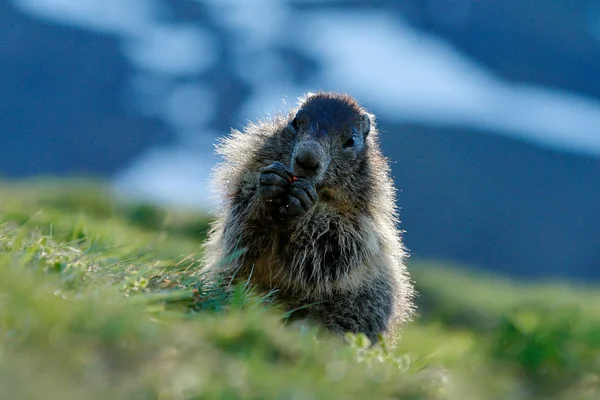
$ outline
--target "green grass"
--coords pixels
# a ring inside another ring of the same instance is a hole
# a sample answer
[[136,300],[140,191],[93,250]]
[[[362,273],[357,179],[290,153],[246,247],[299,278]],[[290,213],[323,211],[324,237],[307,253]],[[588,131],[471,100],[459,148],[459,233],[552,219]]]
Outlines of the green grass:
[[320,329],[285,325],[285,312],[279,308],[272,295],[257,294],[247,287],[224,289],[203,279],[198,259],[210,218],[188,211],[164,210],[151,206],[116,202],[102,183],[44,180],[0,183],[0,399],[249,399],[524,399],[600,399],[600,289],[560,283],[524,284],[440,262],[412,260],[409,265],[419,291],[419,315],[403,330],[400,342],[370,349],[363,336],[349,336],[345,341],[331,337]]

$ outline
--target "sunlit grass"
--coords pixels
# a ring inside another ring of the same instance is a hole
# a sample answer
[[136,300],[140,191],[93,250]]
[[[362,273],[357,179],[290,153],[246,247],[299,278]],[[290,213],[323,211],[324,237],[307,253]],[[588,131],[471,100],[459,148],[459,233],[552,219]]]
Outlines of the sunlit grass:
[[410,266],[419,291],[420,315],[403,329],[400,342],[369,348],[365,337],[332,338],[321,329],[285,325],[285,312],[277,306],[276,294],[255,293],[249,286],[231,287],[202,275],[198,252],[210,219],[204,215],[115,202],[102,183],[45,181],[0,184],[0,307],[0,399],[42,398],[47,399],[157,399],[252,398],[295,399],[399,398],[404,399],[600,399],[600,290],[554,282],[550,284],[524,284],[439,263],[412,261]]

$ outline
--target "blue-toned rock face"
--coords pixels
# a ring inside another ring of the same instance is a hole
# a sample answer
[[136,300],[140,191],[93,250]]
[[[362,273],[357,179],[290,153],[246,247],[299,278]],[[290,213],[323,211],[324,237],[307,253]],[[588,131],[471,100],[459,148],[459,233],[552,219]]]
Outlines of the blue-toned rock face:
[[[391,157],[407,245],[415,256],[443,257],[522,275],[559,275],[600,278],[599,219],[600,89],[600,20],[593,1],[556,1],[548,8],[547,2],[399,1],[365,5],[357,1],[346,4],[267,2],[193,2],[180,0],[128,1],[75,0],[58,2],[12,0],[0,2],[0,176],[19,177],[43,174],[86,174],[115,177],[120,185],[157,201],[207,205],[207,174],[215,160],[210,156],[215,138],[267,113],[285,110],[305,91],[347,91],[377,115],[385,154]],[[326,135],[342,110],[315,103],[320,110],[316,135]]]

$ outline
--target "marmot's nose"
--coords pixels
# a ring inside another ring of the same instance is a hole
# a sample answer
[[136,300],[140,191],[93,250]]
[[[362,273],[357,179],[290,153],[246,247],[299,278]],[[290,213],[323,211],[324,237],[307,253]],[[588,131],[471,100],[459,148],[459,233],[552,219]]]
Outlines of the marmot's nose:
[[319,165],[319,160],[317,155],[312,152],[308,151],[301,151],[296,156],[296,162],[299,166],[305,170],[314,170],[318,169]]

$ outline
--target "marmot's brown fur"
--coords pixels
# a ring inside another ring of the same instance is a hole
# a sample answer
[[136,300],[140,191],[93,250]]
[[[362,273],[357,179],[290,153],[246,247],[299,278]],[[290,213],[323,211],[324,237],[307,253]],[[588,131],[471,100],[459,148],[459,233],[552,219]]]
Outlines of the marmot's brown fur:
[[[287,116],[281,115],[247,126],[243,132],[235,130],[219,144],[218,152],[225,160],[216,168],[214,182],[224,199],[205,245],[204,260],[210,272],[223,272],[241,282],[249,281],[260,289],[277,291],[276,297],[293,309],[304,307],[308,314],[322,321],[331,332],[363,332],[374,343],[380,334],[390,333],[396,325],[408,319],[413,311],[412,301],[413,289],[403,262],[405,253],[396,225],[395,193],[387,161],[380,152],[374,116],[368,113],[350,96],[330,93],[307,94]],[[230,259],[232,254],[244,248],[246,252],[235,259]]]

